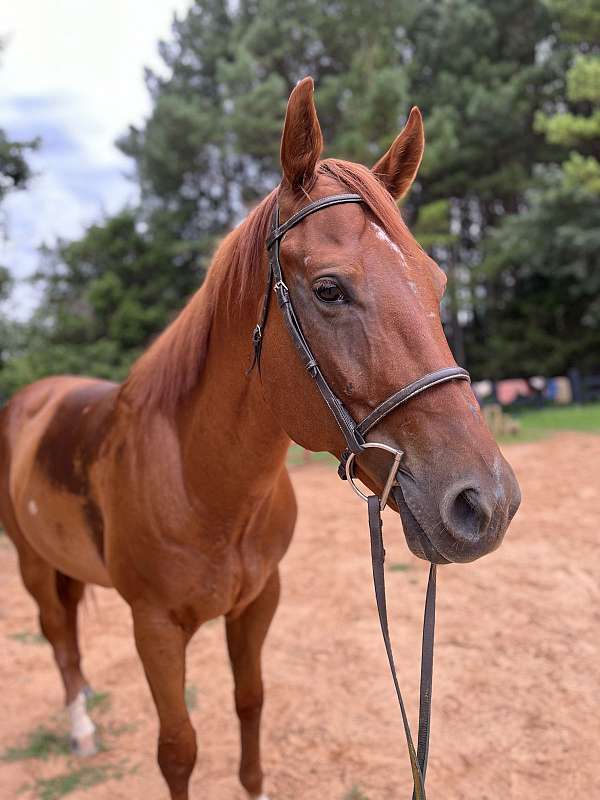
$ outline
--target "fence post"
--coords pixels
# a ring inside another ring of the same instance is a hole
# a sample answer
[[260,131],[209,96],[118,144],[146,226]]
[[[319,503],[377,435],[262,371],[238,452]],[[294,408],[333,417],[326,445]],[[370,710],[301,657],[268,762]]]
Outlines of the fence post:
[[570,381],[572,390],[573,402],[578,403],[583,403],[585,399],[581,374],[579,370],[575,368],[568,370],[567,375]]

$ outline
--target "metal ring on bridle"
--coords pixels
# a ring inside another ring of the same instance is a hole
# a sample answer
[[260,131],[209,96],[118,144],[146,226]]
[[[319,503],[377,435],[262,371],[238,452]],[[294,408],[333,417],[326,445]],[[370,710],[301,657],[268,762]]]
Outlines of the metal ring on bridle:
[[[398,449],[382,443],[366,443],[362,446],[365,448],[381,449],[394,455],[394,460],[389,472],[384,489],[380,498],[380,506],[382,511],[385,508],[401,459],[404,453]],[[355,482],[355,477],[352,469],[356,456],[355,452],[351,452],[347,459],[345,467],[346,477],[354,492],[366,502],[368,502],[368,496],[359,489]]]

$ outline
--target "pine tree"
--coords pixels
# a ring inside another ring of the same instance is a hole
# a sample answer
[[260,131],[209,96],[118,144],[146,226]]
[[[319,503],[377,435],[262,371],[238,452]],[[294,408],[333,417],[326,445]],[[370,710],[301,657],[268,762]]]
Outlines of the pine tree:
[[[554,64],[538,57],[538,47],[552,32],[550,16],[541,0],[424,0],[407,31],[415,54],[409,66],[411,96],[424,112],[428,142],[420,177],[421,193],[414,198],[418,211],[416,236],[426,233],[432,254],[449,275],[449,290],[445,311],[447,331],[458,361],[474,367],[470,343],[491,335],[484,316],[479,313],[479,297],[484,293],[492,304],[496,288],[488,276],[477,271],[484,239],[505,214],[516,211],[531,178],[532,165],[543,155],[543,137],[533,129],[534,114],[545,101]],[[439,228],[437,238],[422,227],[431,227],[431,214],[437,216]]]
[[600,163],[600,10],[595,2],[572,4],[557,0],[547,1],[555,15],[557,35],[569,64],[564,81],[564,94],[556,99],[552,111],[536,114],[535,127],[554,148],[557,163],[537,169],[537,185],[526,194],[526,205],[519,213],[506,219],[490,242],[484,268],[499,288],[493,303],[486,299],[486,314],[494,333],[478,351],[477,358],[496,375],[562,374],[573,367],[597,371],[600,363]]

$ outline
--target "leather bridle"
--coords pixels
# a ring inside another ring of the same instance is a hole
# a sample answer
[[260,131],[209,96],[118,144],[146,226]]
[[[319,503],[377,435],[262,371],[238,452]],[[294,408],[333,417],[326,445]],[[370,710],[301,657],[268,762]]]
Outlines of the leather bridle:
[[[335,395],[324,376],[303,332],[292,303],[289,290],[284,280],[280,258],[280,244],[284,235],[311,214],[335,205],[365,202],[360,194],[337,194],[314,201],[303,207],[280,225],[278,204],[274,210],[271,231],[266,243],[269,254],[269,271],[260,319],[253,332],[254,357],[249,372],[256,364],[259,368],[264,331],[268,318],[272,288],[275,293],[289,334],[298,351],[302,362],[311,376],[344,437],[348,449],[341,454],[339,472],[341,477],[348,480],[354,491],[368,503],[368,512],[374,585],[381,630],[401,713],[413,775],[413,800],[426,800],[424,784],[428,757],[435,617],[436,564],[431,563],[427,590],[423,631],[418,736],[418,744],[416,752],[396,673],[387,620],[384,572],[385,551],[383,546],[381,513],[386,505],[391,491],[394,486],[403,451],[383,443],[366,441],[365,435],[394,410],[425,390],[452,380],[470,380],[469,372],[459,367],[447,367],[428,373],[387,398],[359,423],[355,421],[340,399]],[[364,494],[355,483],[354,468],[355,459],[369,449],[378,449],[389,453],[393,459],[381,496]]]

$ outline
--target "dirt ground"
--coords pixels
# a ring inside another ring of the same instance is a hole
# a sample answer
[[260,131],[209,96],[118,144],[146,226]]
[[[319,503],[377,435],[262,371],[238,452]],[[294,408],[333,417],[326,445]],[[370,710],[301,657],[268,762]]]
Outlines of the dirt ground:
[[[480,562],[440,569],[433,722],[428,791],[429,800],[567,800],[600,796],[600,437],[562,433],[542,442],[509,446],[505,450],[521,481],[524,502],[501,550]],[[264,766],[271,800],[380,800],[410,796],[409,771],[398,713],[378,626],[371,582],[366,510],[329,466],[316,464],[293,471],[301,514],[294,542],[283,565],[283,598],[265,650]],[[92,714],[101,730],[105,750],[85,763],[62,753],[42,759],[18,757],[0,762],[0,798],[58,798],[71,788],[70,800],[127,798],[164,799],[167,795],[154,759],[156,718],[134,648],[128,609],[113,591],[96,589],[83,610],[82,643],[87,673],[100,697]],[[0,673],[1,677],[0,752],[26,746],[37,729],[66,732],[59,681],[48,646],[38,642],[35,608],[17,578],[15,553],[5,537],[0,538]],[[243,800],[237,780],[237,723],[232,706],[232,688],[220,621],[199,630],[188,651],[188,698],[199,740],[199,757],[192,783],[193,800]],[[402,684],[414,717],[418,682],[418,658],[426,566],[408,553],[398,519],[389,514],[385,528],[388,562],[388,605]]]

